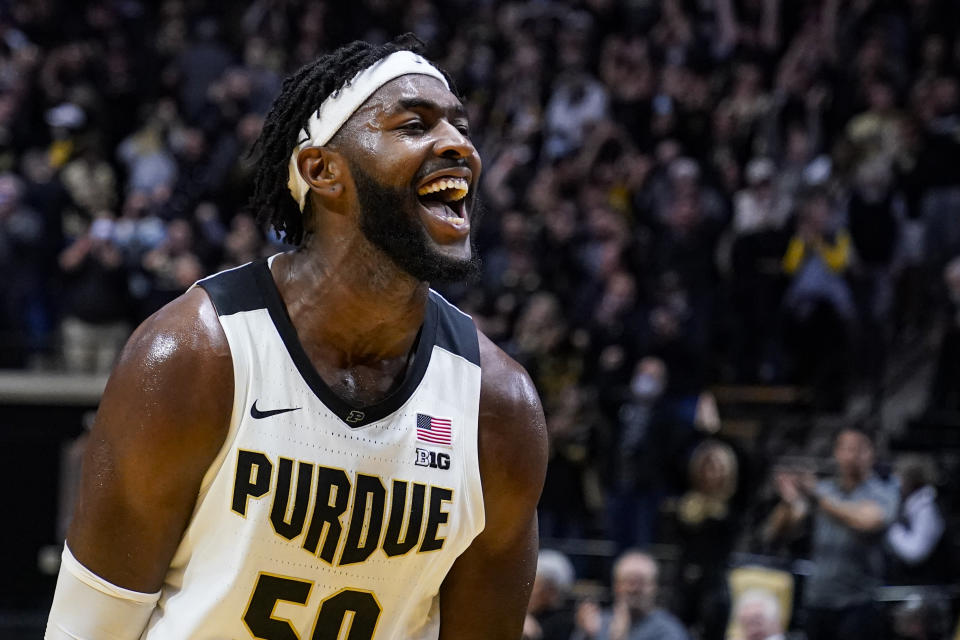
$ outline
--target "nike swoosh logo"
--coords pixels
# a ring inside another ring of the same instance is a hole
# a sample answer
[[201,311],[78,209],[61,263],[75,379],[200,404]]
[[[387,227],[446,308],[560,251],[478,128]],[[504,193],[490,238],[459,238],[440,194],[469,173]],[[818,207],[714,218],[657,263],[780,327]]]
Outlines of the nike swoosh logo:
[[269,410],[263,411],[257,409],[257,401],[256,399],[251,407],[250,412],[251,417],[255,419],[261,419],[284,413],[299,410],[301,407]]

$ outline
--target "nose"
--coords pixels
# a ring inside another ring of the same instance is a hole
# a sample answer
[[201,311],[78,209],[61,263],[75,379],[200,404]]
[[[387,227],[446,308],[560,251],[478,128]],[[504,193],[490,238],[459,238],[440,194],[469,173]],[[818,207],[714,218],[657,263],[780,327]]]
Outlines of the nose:
[[435,151],[436,155],[447,158],[456,159],[465,159],[477,153],[476,150],[469,138],[449,122],[445,120],[441,120],[436,126],[437,138],[435,145]]

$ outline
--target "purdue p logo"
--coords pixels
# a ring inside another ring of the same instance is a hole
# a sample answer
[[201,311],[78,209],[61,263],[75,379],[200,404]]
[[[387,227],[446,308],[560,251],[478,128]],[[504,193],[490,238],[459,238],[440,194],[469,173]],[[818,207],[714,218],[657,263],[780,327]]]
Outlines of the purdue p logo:
[[355,423],[363,420],[365,416],[365,412],[353,410],[346,416],[346,421],[350,423]]
[[429,450],[417,447],[415,465],[445,470],[449,469],[450,465],[450,458],[449,454]]

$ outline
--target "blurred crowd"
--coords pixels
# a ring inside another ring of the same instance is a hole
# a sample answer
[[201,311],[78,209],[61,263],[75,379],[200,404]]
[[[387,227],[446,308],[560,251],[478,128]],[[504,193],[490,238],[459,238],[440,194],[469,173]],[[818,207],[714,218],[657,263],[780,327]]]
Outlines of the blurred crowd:
[[[442,288],[489,336],[529,370],[543,398],[551,437],[551,462],[540,512],[543,539],[607,538],[621,555],[613,570],[612,606],[589,602],[564,619],[583,638],[722,638],[727,628],[749,640],[780,637],[793,603],[780,592],[749,587],[733,605],[728,560],[733,549],[778,553],[788,559],[817,554],[817,535],[839,535],[812,504],[823,498],[804,470],[770,471],[722,434],[720,412],[710,388],[719,383],[809,388],[815,412],[840,413],[857,397],[877,412],[891,381],[891,359],[935,342],[938,350],[929,398],[930,411],[960,412],[960,7],[952,0],[443,0],[247,0],[243,2],[108,0],[73,3],[54,0],[10,0],[0,4],[0,268],[0,367],[106,372],[133,327],[202,276],[285,248],[246,208],[252,168],[246,156],[285,74],[356,37],[378,42],[411,30],[428,43],[427,54],[451,72],[468,109],[473,136],[486,165],[481,190],[488,214],[476,237],[484,262],[481,282]],[[895,567],[899,543],[911,568],[928,561],[936,545],[903,543],[913,529],[888,528],[938,504],[931,474],[869,473],[861,468],[853,485],[823,489],[845,495],[868,483],[882,516],[868,537]],[[909,622],[937,609],[923,599],[904,612],[897,638],[942,638]],[[669,541],[682,549],[671,571],[659,571],[659,559],[638,550]],[[675,586],[671,614],[654,606],[658,578]],[[589,568],[575,559],[558,571],[565,586]],[[530,638],[557,638],[543,622],[529,621]],[[803,600],[798,618],[812,619],[820,602]],[[807,535],[790,532],[801,520],[815,523]],[[637,615],[656,627],[632,631]],[[877,585],[896,573],[875,571]]]

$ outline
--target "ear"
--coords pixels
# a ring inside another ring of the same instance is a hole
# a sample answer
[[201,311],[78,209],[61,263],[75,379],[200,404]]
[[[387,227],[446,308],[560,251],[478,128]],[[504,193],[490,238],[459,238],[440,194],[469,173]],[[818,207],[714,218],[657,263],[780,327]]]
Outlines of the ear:
[[297,163],[300,174],[309,186],[310,190],[325,208],[337,210],[336,202],[340,200],[345,191],[344,181],[347,177],[346,162],[342,155],[326,147],[306,147],[298,153]]

